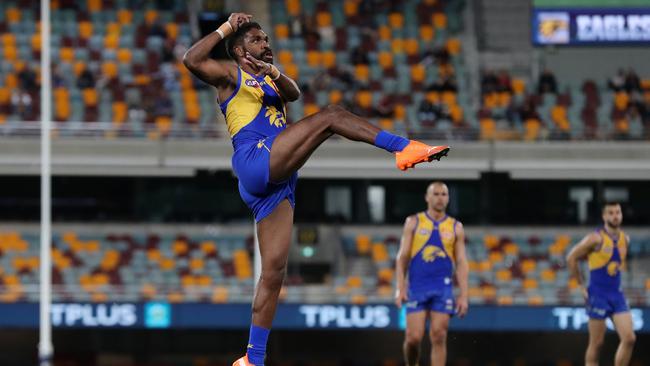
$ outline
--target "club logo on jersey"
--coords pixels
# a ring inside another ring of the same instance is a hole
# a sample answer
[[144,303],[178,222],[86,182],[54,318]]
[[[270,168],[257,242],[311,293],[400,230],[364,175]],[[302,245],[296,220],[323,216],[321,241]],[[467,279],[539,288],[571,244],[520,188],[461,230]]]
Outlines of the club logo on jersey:
[[425,228],[421,228],[423,229],[420,229],[418,233],[423,236],[426,236],[431,234],[431,231]]
[[422,256],[424,261],[427,262],[432,262],[436,260],[436,258],[445,258],[446,256],[445,252],[440,248],[434,245],[429,245],[425,246],[422,252]]
[[607,271],[608,275],[612,276],[616,276],[618,274],[619,270],[619,262],[610,262],[607,266]]
[[245,85],[250,86],[248,87],[260,88],[260,85],[256,80],[252,79],[248,79],[245,81]]
[[613,251],[613,247],[611,246],[604,245],[606,246],[603,246],[602,252],[607,254],[611,254]]
[[286,120],[285,120],[283,112],[279,111],[274,105],[271,105],[266,107],[265,118],[266,116],[269,120],[270,124],[278,128],[282,127],[282,126],[286,125]]

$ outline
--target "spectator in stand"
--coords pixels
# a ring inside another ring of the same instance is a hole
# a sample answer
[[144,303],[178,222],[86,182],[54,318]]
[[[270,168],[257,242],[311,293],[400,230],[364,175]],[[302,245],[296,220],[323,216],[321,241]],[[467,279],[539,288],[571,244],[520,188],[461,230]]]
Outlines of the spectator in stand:
[[149,36],[155,36],[160,37],[164,39],[168,38],[168,36],[167,32],[163,26],[157,21],[156,20],[151,26],[148,31]]
[[386,94],[379,102],[376,108],[375,107],[375,112],[376,116],[383,118],[389,118],[393,117],[395,110],[395,95],[391,94]]
[[630,68],[627,73],[625,79],[625,88],[628,93],[630,93],[634,91],[641,91],[641,85],[639,76],[638,76],[634,70]]
[[488,94],[497,91],[497,87],[499,83],[499,81],[495,73],[491,70],[486,70],[488,71],[484,71],[481,80],[481,90],[482,94]]
[[511,79],[509,73],[505,70],[501,70],[498,75],[497,78],[497,90],[500,92],[512,92],[512,86]]
[[454,77],[445,75],[435,81],[427,87],[427,91],[431,91],[444,92],[446,91],[457,92],[458,88]]
[[363,65],[368,65],[370,61],[369,60],[368,53],[364,48],[363,44],[356,47],[351,51],[350,60],[352,64],[356,65],[365,64]]
[[12,113],[18,115],[21,120],[27,121],[33,119],[32,112],[32,103],[33,101],[31,96],[25,89],[20,88],[13,90],[11,97]]
[[36,74],[30,67],[29,65],[25,65],[21,71],[18,74],[19,87],[25,91],[29,93],[30,92],[34,92],[38,91],[37,79]]
[[617,74],[608,80],[608,87],[615,92],[617,92],[623,90],[625,83],[626,77],[625,73],[623,69],[619,69]]
[[550,70],[546,69],[542,73],[539,78],[538,83],[538,94],[550,93],[557,94],[557,84],[556,79],[554,75]]
[[67,87],[67,83],[65,79],[61,74],[59,67],[55,64],[52,69],[52,88]]
[[91,71],[86,68],[81,73],[77,81],[77,86],[79,89],[94,88],[95,86],[95,79]]

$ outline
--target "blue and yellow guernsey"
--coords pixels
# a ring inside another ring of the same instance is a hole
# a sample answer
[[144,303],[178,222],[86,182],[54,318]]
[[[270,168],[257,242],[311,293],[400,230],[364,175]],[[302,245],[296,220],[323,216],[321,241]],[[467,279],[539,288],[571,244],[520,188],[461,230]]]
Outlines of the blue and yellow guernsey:
[[452,277],[454,269],[455,257],[456,228],[459,221],[447,215],[439,221],[434,220],[425,212],[417,213],[417,223],[414,229],[410,255],[411,259],[408,272],[409,284],[409,298],[417,298],[424,295],[440,291],[452,285]]
[[244,143],[253,141],[258,142],[268,137],[276,135],[286,128],[286,110],[284,102],[274,82],[268,75],[257,77],[246,72],[238,66],[238,77],[236,89],[231,96],[219,105],[224,115],[232,142],[235,149]]
[[618,235],[614,237],[609,234],[603,227],[597,231],[601,238],[601,244],[592,252],[588,256],[588,265],[590,272],[590,277],[589,286],[590,290],[600,292],[616,292],[621,291],[621,271],[625,265],[625,260],[627,252],[628,240],[624,232],[620,231]]

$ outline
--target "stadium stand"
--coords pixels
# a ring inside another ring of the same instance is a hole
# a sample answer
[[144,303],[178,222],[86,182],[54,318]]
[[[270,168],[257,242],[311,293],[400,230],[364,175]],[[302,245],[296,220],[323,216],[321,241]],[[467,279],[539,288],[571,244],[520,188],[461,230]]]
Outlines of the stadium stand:
[[[253,237],[240,235],[205,236],[142,234],[81,235],[71,231],[56,233],[52,242],[54,301],[120,301],[165,300],[171,302],[249,302],[253,286],[252,251]],[[582,299],[566,269],[564,259],[568,247],[580,238],[565,235],[513,237],[486,235],[479,240],[470,239],[467,244],[470,269],[470,299],[473,304],[531,305],[581,304]],[[316,286],[321,290],[319,299],[311,298],[299,276],[289,276],[281,295],[284,302],[318,301],[335,294],[336,303],[367,303],[391,301],[394,290],[394,265],[400,239],[394,235],[378,236],[360,233],[354,236],[342,236],[341,243],[346,264],[339,273],[333,273],[332,279]],[[38,236],[32,233],[2,232],[0,236],[0,302],[38,301],[38,292],[34,288],[38,282],[39,251]],[[642,272],[624,275],[624,285],[631,305],[650,304],[650,283]],[[630,267],[638,260],[650,257],[650,237],[636,238],[630,248]]]

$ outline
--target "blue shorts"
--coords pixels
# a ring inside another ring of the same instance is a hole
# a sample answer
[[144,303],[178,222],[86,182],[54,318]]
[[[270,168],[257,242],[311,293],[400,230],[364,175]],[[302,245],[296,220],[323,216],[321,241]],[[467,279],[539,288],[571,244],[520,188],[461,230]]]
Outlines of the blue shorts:
[[453,294],[453,288],[450,286],[446,286],[438,290],[429,291],[422,293],[413,293],[409,291],[408,300],[405,305],[407,314],[426,310],[453,315],[455,312],[455,300]]
[[601,291],[595,291],[591,289],[588,289],[587,310],[588,316],[593,319],[605,319],[616,313],[620,313],[629,311],[629,307],[623,293],[619,291],[613,291],[609,292]]
[[270,169],[270,155],[271,147],[276,136],[272,136],[255,142],[238,144],[232,157],[232,166],[239,181],[238,186],[240,195],[245,203],[253,212],[256,222],[260,221],[270,214],[284,199],[288,199],[291,206],[295,208],[295,189],[297,181],[297,173],[293,174],[288,180],[281,182],[273,182],[269,181]]

